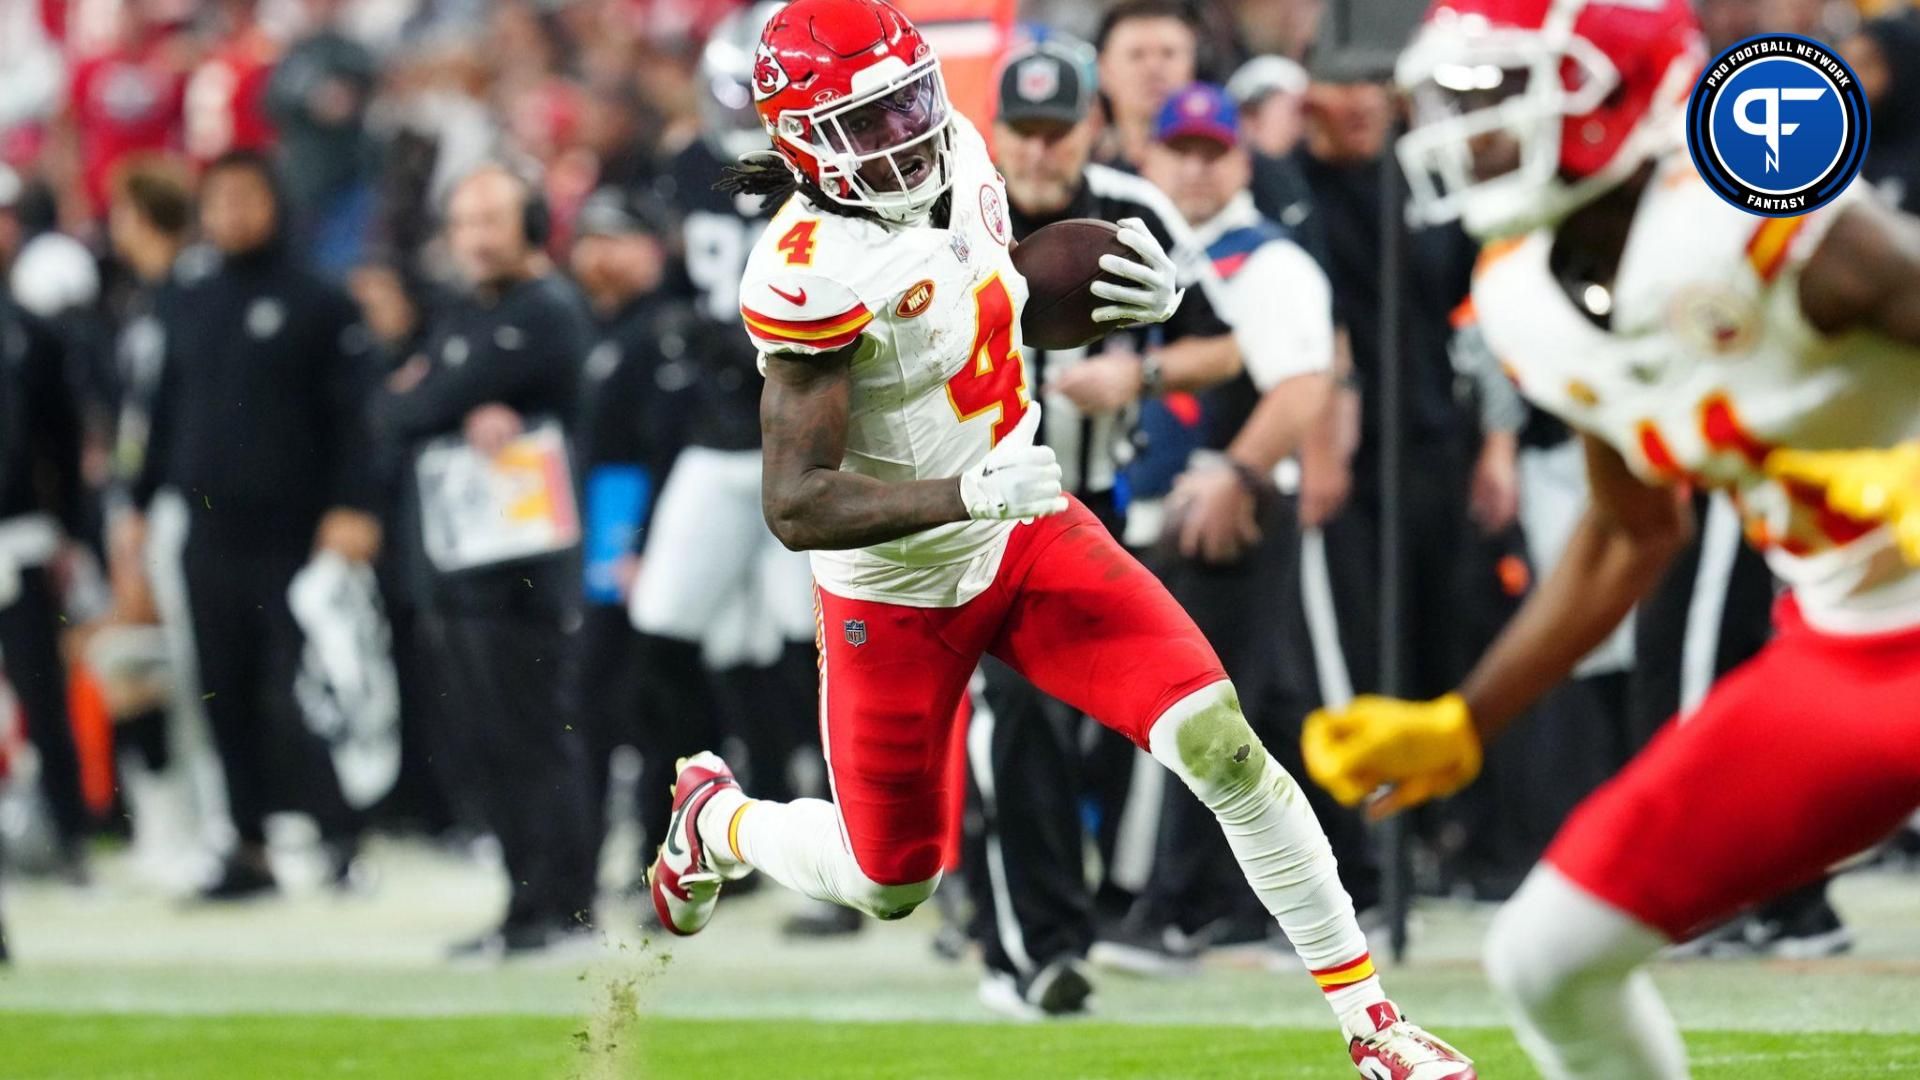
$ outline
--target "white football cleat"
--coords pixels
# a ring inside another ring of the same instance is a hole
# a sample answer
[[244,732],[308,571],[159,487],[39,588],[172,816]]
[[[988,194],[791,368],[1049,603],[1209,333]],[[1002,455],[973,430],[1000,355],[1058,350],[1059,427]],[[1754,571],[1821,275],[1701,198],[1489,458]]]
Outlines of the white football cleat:
[[1350,1011],[1340,1019],[1343,1032],[1348,1036],[1350,1056],[1360,1075],[1368,1080],[1478,1080],[1472,1061],[1448,1044],[1401,1017],[1392,1003],[1383,1001]]
[[647,875],[655,912],[662,926],[681,937],[699,932],[709,922],[723,881],[744,876],[747,867],[731,867],[723,874],[707,856],[698,826],[699,813],[716,794],[728,788],[739,789],[730,768],[714,753],[702,752],[678,761],[671,818],[665,838]]

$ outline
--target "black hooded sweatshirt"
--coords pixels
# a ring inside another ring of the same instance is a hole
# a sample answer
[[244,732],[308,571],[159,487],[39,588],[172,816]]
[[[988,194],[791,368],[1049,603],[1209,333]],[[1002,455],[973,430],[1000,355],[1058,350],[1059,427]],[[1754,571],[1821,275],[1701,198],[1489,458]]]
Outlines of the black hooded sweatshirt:
[[371,382],[371,339],[345,292],[302,267],[285,245],[277,241],[242,255],[192,258],[155,313],[164,333],[165,355],[154,407],[150,452],[133,489],[142,506],[158,487],[180,489],[204,527],[253,543],[309,543],[320,516],[331,507],[369,508],[372,500],[366,408]]
[[71,534],[78,530],[82,505],[80,469],[81,420],[76,396],[65,377],[64,358],[59,339],[49,327],[17,305],[4,291],[0,291],[0,520],[30,513],[53,512]]

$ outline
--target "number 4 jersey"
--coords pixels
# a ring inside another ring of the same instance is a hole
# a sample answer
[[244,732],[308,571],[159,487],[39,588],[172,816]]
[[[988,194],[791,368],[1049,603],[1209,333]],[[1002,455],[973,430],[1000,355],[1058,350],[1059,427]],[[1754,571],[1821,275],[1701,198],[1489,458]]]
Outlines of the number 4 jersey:
[[[1018,322],[1028,291],[1009,256],[1010,227],[1004,186],[979,135],[963,117],[955,116],[949,219],[905,226],[825,212],[797,194],[775,216],[749,256],[740,292],[741,318],[760,353],[816,354],[856,346],[844,470],[890,483],[959,476],[1014,430],[1030,398],[1019,347]],[[810,553],[819,586],[841,597],[924,607],[951,607],[966,603],[992,583],[1014,522],[972,521],[941,526],[864,549]]]

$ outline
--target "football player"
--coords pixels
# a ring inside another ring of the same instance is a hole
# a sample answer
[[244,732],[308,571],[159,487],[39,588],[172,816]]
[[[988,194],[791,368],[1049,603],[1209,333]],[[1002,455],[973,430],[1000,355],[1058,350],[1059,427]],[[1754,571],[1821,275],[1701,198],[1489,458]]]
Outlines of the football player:
[[1721,200],[1702,181],[1683,146],[1681,114],[1705,58],[1698,23],[1685,0],[1439,0],[1399,63],[1399,80],[1415,95],[1416,125],[1400,144],[1420,213],[1460,219],[1488,244],[1474,278],[1473,301],[1489,344],[1531,399],[1584,433],[1592,501],[1559,563],[1456,692],[1421,704],[1368,697],[1310,718],[1303,744],[1311,774],[1349,804],[1388,786],[1373,808],[1383,814],[1455,791],[1476,775],[1483,744],[1568,673],[1653,586],[1692,528],[1685,488],[1728,490],[1790,593],[1776,608],[1777,636],[1571,815],[1542,861],[1496,920],[1487,945],[1488,974],[1514,1007],[1521,1040],[1549,1078],[1677,1078],[1688,1074],[1681,1038],[1641,965],[1667,944],[1797,885],[1886,835],[1920,806],[1920,502],[1920,226],[1881,206],[1863,184],[1803,217],[1757,218]]
[[[1463,1080],[1476,1074],[1466,1058],[1404,1019],[1383,992],[1325,839],[1298,788],[1255,738],[1212,649],[1163,588],[1062,485],[1053,452],[1032,442],[1039,419],[1018,348],[1027,283],[1012,264],[1006,193],[977,131],[948,105],[937,59],[909,21],[883,0],[797,0],[768,23],[758,48],[753,94],[776,149],[742,164],[733,185],[785,199],[747,262],[740,311],[763,367],[764,512],[786,546],[809,550],[817,588],[822,733],[835,800],[753,801],[742,793],[724,762],[707,752],[687,760],[677,777],[673,823],[651,871],[652,898],[663,925],[692,934],[708,922],[722,883],[757,869],[795,890],[888,919],[906,916],[938,886],[951,820],[949,757],[957,707],[981,655],[992,652],[1040,688],[1127,735],[1177,774],[1216,815],[1247,877],[1329,997],[1362,1075],[1410,1080]],[[1093,318],[1116,327],[1167,320],[1181,301],[1172,260],[1137,220],[1117,232],[1134,257],[1102,256]]]

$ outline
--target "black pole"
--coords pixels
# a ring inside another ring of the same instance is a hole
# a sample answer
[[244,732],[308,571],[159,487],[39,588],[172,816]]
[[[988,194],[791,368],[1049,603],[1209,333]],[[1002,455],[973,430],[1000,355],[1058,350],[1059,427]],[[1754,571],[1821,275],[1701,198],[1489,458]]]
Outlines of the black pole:
[[[1404,214],[1400,172],[1390,139],[1380,162],[1380,345],[1377,358],[1380,514],[1380,550],[1379,673],[1380,693],[1392,696],[1405,695],[1400,628],[1404,610],[1402,494],[1404,431],[1402,376],[1401,302]],[[1391,957],[1397,963],[1405,959],[1411,891],[1407,834],[1402,814],[1381,823],[1377,835],[1384,860],[1382,894],[1388,920]]]

